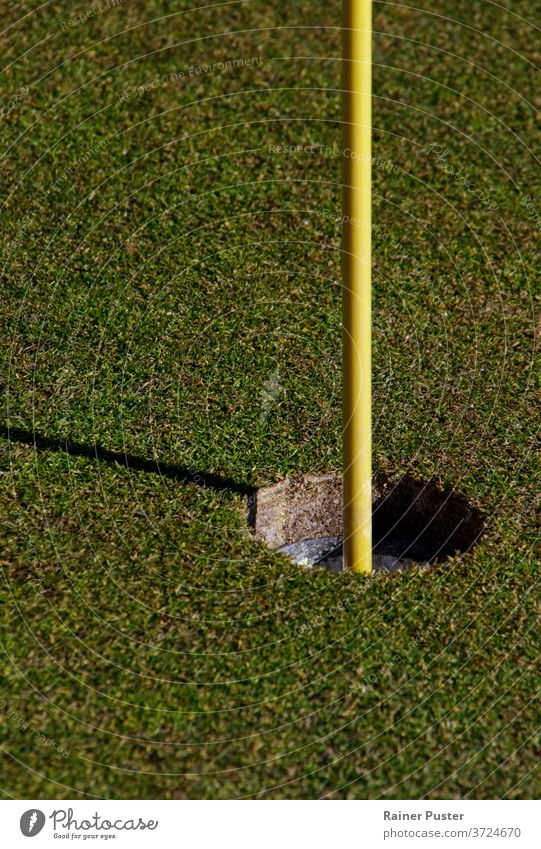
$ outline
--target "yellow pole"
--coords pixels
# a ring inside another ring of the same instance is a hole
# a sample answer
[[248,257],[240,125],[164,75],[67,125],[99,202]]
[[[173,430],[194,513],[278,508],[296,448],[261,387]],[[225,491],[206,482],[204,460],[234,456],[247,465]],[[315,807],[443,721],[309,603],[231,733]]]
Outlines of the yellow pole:
[[371,483],[371,78],[372,0],[342,0],[343,72],[343,217],[343,484],[344,568],[366,574],[372,572]]

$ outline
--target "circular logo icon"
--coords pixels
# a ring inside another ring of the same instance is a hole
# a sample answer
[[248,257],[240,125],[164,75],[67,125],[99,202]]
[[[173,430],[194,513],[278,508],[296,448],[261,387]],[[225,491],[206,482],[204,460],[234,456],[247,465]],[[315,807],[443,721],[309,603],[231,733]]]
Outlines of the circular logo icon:
[[45,815],[41,810],[35,809],[30,809],[23,813],[20,819],[20,827],[22,834],[28,837],[32,837],[38,834],[43,828],[45,824]]

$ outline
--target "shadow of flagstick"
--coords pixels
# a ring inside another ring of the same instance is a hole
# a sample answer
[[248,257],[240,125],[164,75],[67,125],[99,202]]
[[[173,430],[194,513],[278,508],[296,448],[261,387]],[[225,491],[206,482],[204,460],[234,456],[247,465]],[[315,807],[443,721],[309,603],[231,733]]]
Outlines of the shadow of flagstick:
[[255,494],[256,488],[247,484],[238,482],[224,476],[202,471],[183,465],[160,462],[156,460],[149,460],[129,453],[112,451],[97,444],[89,445],[77,442],[48,437],[37,432],[18,428],[12,428],[2,425],[0,429],[0,436],[13,443],[26,444],[38,450],[50,450],[62,452],[72,456],[83,457],[101,462],[121,465],[130,470],[154,473],[178,482],[187,483],[216,491],[225,491],[249,497]]

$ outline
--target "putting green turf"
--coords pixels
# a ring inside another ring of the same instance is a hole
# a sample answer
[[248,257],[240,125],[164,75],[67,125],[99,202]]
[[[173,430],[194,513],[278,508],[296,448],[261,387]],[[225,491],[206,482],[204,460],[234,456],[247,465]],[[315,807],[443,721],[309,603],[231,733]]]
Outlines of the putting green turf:
[[[535,311],[539,301],[540,173],[539,17],[534,4],[423,0],[413,6],[374,3],[374,473],[407,474],[456,488],[489,516],[488,531],[473,552],[425,573],[373,579],[302,571],[250,538],[239,512],[247,490],[293,473],[340,468],[340,182],[339,2],[233,2],[191,10],[189,3],[128,3],[110,9],[39,7],[34,13],[7,10],[3,17],[1,90],[2,284],[0,319],[4,347],[1,500],[1,638],[4,651],[0,692],[1,789],[5,797],[332,798],[523,798],[539,794],[539,566],[538,363],[535,358]],[[201,487],[197,472],[219,476],[217,489]],[[128,452],[132,468],[114,460],[114,453]]]

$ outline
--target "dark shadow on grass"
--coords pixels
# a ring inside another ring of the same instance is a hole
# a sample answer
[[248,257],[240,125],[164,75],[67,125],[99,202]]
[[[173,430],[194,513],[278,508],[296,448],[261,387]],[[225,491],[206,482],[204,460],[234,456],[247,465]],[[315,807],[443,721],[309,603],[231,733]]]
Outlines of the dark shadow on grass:
[[192,467],[150,460],[131,454],[109,450],[97,444],[93,445],[47,437],[36,432],[22,429],[0,426],[0,435],[10,441],[32,446],[39,450],[50,450],[62,452],[72,456],[84,457],[102,462],[118,464],[135,471],[150,472],[179,482],[188,483],[217,491],[225,491],[250,497],[255,494],[256,488],[247,484],[238,482],[223,476],[198,470]]

